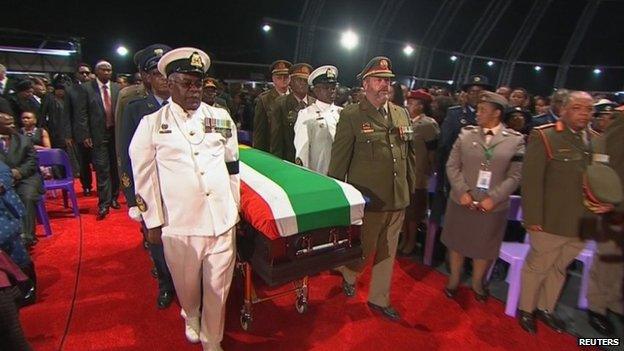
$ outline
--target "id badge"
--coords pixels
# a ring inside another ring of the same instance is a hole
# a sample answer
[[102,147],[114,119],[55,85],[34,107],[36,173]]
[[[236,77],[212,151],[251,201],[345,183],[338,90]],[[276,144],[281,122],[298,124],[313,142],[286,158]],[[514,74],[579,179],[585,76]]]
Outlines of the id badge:
[[491,171],[480,170],[478,176],[477,184],[476,188],[483,190],[489,190],[491,181],[492,173]]

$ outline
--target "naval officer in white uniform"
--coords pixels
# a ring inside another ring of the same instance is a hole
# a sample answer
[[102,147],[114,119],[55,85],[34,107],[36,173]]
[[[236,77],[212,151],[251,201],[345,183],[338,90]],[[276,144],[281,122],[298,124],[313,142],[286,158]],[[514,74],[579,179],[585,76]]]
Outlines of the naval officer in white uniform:
[[312,88],[317,100],[309,106],[299,111],[297,120],[294,127],[295,131],[294,143],[296,152],[296,163],[310,169],[323,174],[327,174],[331,155],[331,150],[340,113],[342,107],[334,105],[338,72],[337,67],[325,65],[318,68],[312,72],[308,78],[308,83]]
[[194,343],[201,342],[205,350],[220,350],[224,327],[225,305],[231,282],[235,261],[235,226],[239,219],[238,212],[240,201],[240,179],[238,173],[238,146],[235,125],[226,110],[209,106],[202,102],[202,80],[210,64],[209,56],[197,48],[178,48],[163,55],[158,64],[158,70],[167,77],[171,95],[169,102],[158,111],[142,118],[129,147],[137,195],[137,204],[148,229],[148,240],[152,243],[162,242],[167,263],[170,270],[185,321],[185,333],[188,340]]

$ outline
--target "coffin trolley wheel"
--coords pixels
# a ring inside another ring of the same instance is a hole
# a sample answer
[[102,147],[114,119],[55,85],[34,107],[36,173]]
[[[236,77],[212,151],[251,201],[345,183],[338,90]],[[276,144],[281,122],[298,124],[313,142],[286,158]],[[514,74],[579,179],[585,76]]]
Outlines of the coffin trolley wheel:
[[295,306],[298,313],[303,314],[307,312],[308,308],[308,302],[306,297],[302,296],[298,296],[295,303]]
[[244,307],[241,311],[240,319],[240,323],[243,330],[248,331],[250,328],[253,320],[252,316],[250,312],[245,311]]

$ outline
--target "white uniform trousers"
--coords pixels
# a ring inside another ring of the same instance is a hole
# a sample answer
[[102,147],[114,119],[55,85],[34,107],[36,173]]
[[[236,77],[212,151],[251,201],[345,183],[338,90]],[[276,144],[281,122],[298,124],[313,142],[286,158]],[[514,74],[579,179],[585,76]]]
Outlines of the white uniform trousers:
[[[225,306],[232,279],[235,262],[235,226],[220,236],[190,236],[163,234],[162,238],[165,256],[182,310],[183,317],[188,318],[200,317],[200,340],[204,346],[219,344],[223,337],[225,317]],[[205,308],[200,310],[200,305]]]

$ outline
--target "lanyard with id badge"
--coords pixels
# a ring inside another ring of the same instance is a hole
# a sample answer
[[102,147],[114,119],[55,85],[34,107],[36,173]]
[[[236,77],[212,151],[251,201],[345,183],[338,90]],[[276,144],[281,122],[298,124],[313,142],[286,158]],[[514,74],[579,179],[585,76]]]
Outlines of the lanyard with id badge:
[[485,160],[481,165],[481,169],[479,171],[476,187],[477,189],[485,192],[489,190],[491,183],[492,173],[489,169],[490,163],[493,156],[494,148],[500,143],[498,143],[488,147],[481,145],[484,152]]

